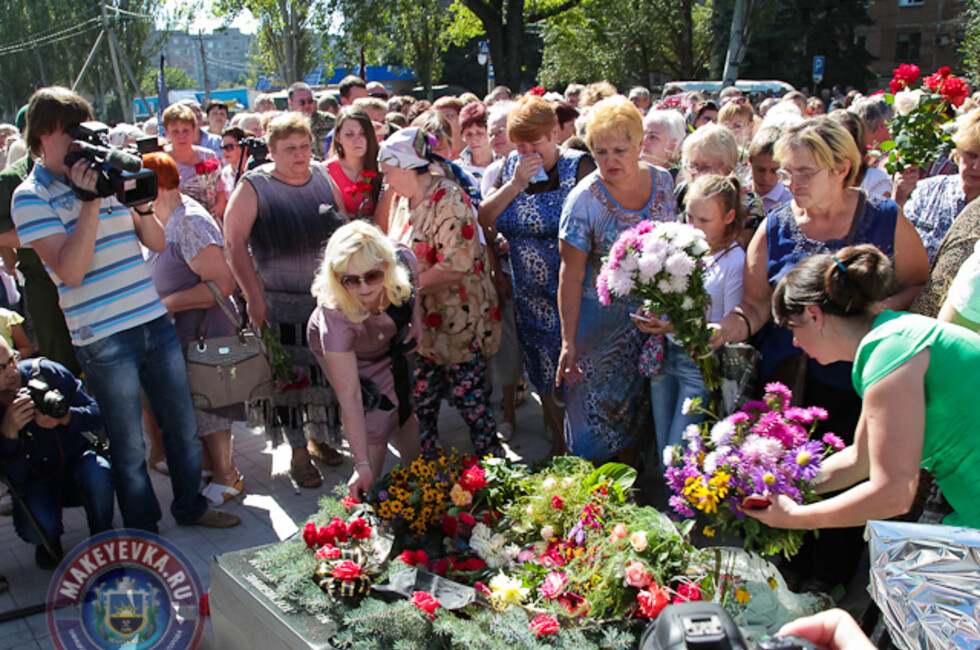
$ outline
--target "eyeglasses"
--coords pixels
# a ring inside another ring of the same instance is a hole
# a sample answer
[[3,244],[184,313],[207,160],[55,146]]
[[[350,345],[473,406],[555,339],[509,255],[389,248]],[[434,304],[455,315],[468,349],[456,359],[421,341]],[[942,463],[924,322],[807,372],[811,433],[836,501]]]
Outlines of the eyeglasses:
[[375,269],[369,271],[362,276],[358,275],[352,275],[344,274],[339,277],[340,282],[343,287],[348,290],[355,290],[363,283],[369,286],[374,286],[382,282],[385,277],[385,271],[380,269]]
[[6,362],[0,363],[0,373],[1,373],[12,367],[15,368],[21,357],[19,352],[15,350],[11,350],[11,356]]
[[507,131],[505,126],[499,128],[492,131],[488,134],[491,139],[495,138],[499,136],[504,135],[505,136]]
[[800,188],[808,186],[813,178],[820,173],[824,169],[819,169],[812,172],[799,171],[793,172],[782,168],[777,170],[777,176],[780,181],[785,184],[792,182],[795,186]]
[[233,144],[227,143],[221,145],[221,149],[224,151],[231,151],[235,149],[240,145],[236,144]]
[[695,175],[708,174],[713,172],[717,167],[714,165],[701,165],[694,163],[689,163],[685,165],[685,168],[690,174]]

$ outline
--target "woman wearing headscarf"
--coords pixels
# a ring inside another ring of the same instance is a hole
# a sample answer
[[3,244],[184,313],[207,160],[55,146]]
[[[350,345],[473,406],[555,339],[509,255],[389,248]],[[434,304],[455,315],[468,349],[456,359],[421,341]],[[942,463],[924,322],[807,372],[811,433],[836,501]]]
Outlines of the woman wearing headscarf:
[[438,441],[437,420],[441,398],[445,392],[468,426],[475,451],[479,456],[501,453],[495,436],[496,426],[491,406],[486,360],[500,348],[500,311],[490,277],[486,250],[480,242],[473,204],[479,201],[479,193],[461,169],[434,153],[435,139],[424,130],[413,126],[395,133],[382,143],[379,160],[390,190],[394,191],[388,233],[412,249],[418,259],[418,282],[423,324],[422,341],[414,360],[414,399],[420,428],[422,453],[429,455],[435,450]]

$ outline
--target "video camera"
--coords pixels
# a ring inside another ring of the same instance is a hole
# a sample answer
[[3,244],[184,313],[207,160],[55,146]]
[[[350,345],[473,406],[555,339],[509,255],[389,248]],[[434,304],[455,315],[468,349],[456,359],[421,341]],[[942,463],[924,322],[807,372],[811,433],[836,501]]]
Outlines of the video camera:
[[101,122],[89,121],[67,127],[67,132],[74,140],[63,162],[68,169],[81,159],[88,161],[98,174],[95,195],[72,185],[75,194],[84,200],[99,197],[103,198],[115,195],[119,202],[128,207],[149,202],[156,198],[158,189],[156,172],[142,168],[141,154],[144,147],[123,149],[110,146],[107,139],[109,127]]
[[[639,643],[639,650],[747,650],[748,647],[732,617],[725,609],[716,603],[701,601],[693,601],[669,605],[662,610],[655,621],[648,626]],[[759,650],[820,650],[818,646],[805,639],[795,636],[762,637],[755,647]]]

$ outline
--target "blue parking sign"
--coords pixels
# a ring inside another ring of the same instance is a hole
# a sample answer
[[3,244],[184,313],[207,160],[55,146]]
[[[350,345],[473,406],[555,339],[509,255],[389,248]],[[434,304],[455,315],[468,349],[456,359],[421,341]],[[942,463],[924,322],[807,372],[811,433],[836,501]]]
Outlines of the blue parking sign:
[[824,75],[825,61],[825,57],[821,55],[813,56],[812,75],[814,83],[820,83],[822,80]]

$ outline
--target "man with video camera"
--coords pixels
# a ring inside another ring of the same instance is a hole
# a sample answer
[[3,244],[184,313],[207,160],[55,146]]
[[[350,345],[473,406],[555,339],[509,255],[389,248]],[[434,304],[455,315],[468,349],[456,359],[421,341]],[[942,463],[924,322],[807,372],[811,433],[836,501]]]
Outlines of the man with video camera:
[[188,388],[185,365],[177,334],[156,291],[139,245],[161,253],[166,245],[163,227],[154,215],[152,201],[127,208],[111,193],[115,183],[117,194],[126,196],[126,183],[119,183],[119,174],[109,169],[111,155],[100,165],[85,155],[66,166],[66,155],[80,148],[71,135],[81,123],[92,119],[92,108],[82,97],[65,88],[51,87],[38,90],[30,100],[27,118],[27,144],[38,163],[13,195],[13,217],[21,244],[30,244],[41,258],[59,290],[59,298],[81,367],[104,416],[119,506],[125,527],[157,532],[161,512],[147,472],[141,428],[140,385],[144,388],[164,435],[164,444],[173,490],[172,513],[178,524],[229,527],[241,522],[237,516],[208,510],[205,498],[198,493],[202,453]]
[[[52,569],[61,561],[62,510],[65,505],[84,505],[91,534],[95,535],[112,527],[113,507],[113,489],[108,462],[92,450],[83,432],[101,429],[103,422],[98,404],[82,391],[80,382],[64,367],[55,362],[41,358],[22,360],[0,337],[0,460],[3,464],[3,475],[17,495],[13,514],[15,530],[22,539],[36,545],[35,560],[41,569]],[[45,548],[42,538],[30,520],[30,513],[51,545],[54,555]]]

